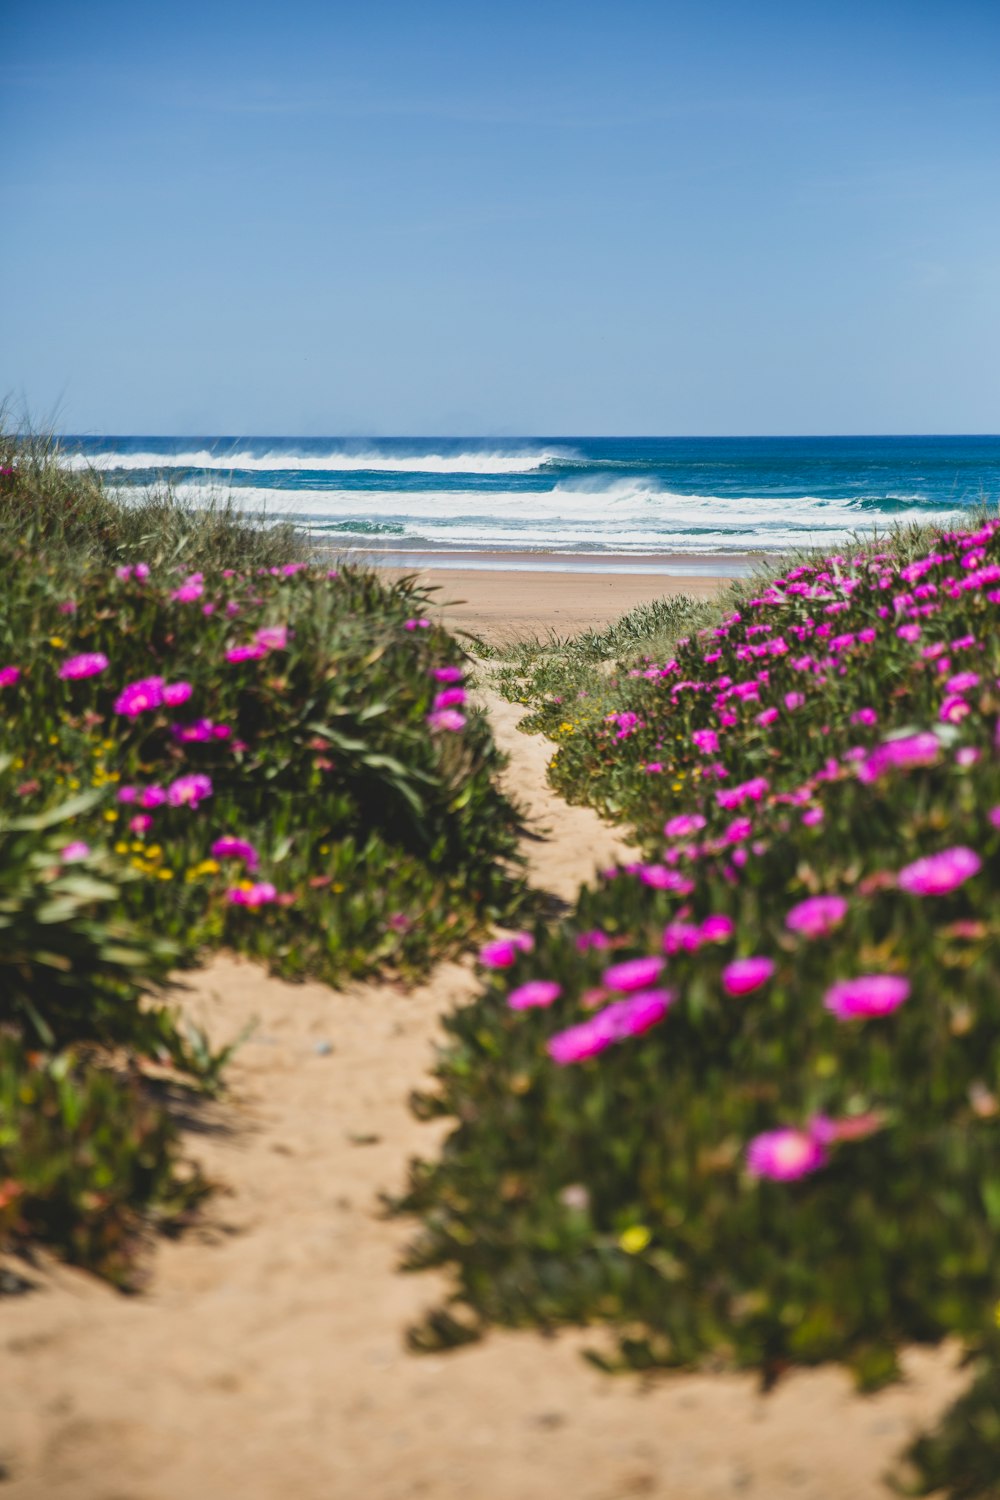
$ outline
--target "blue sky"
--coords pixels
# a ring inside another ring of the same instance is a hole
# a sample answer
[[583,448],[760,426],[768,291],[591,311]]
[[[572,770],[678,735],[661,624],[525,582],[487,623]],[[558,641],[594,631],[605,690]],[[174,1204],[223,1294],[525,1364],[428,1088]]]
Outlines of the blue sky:
[[0,238],[0,389],[63,430],[125,433],[350,434],[997,432],[1000,426],[1000,5],[996,0],[683,0],[578,0],[578,4],[428,0],[120,3],[8,0],[0,27],[0,118],[6,227]]

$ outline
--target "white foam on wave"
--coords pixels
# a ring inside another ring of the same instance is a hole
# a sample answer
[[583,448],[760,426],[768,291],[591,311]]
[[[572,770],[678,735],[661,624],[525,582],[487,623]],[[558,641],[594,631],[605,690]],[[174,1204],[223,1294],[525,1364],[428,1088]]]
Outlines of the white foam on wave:
[[[178,484],[177,495],[196,504],[223,497],[238,506],[293,520],[325,536],[346,538],[379,525],[399,538],[418,538],[446,546],[484,548],[571,549],[575,547],[616,552],[777,550],[828,543],[870,526],[875,517],[857,508],[857,500],[801,496],[748,497],[683,494],[632,481],[618,480],[598,486],[597,482],[558,484],[547,490],[527,492],[284,489],[220,484],[215,486],[187,483]],[[947,520],[951,512],[920,510],[922,520]]]
[[66,466],[77,470],[92,467],[105,472],[148,470],[160,471],[201,469],[222,472],[359,472],[467,474],[513,474],[534,472],[549,463],[557,463],[569,456],[556,450],[472,450],[456,453],[401,454],[381,452],[376,449],[333,451],[322,454],[273,450],[262,454],[246,450],[235,450],[222,454],[203,448],[174,454],[150,451],[133,453],[111,450],[89,453],[67,453],[62,460]]

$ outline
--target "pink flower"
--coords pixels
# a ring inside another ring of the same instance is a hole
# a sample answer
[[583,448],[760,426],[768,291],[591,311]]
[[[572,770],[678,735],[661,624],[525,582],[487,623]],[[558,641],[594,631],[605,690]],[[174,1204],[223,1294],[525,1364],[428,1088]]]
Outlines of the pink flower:
[[826,992],[823,1006],[840,1020],[888,1015],[904,1003],[910,994],[910,983],[905,977],[891,974],[868,974],[834,983]]
[[259,856],[253,844],[247,840],[234,836],[224,836],[214,841],[210,848],[211,857],[218,859],[235,858],[243,860],[248,870],[255,871],[259,864]]
[[642,957],[619,963],[608,968],[603,975],[603,983],[610,988],[625,993],[646,988],[654,984],[659,976],[664,966],[663,959],[656,957]]
[[494,940],[485,944],[479,951],[479,962],[485,967],[499,969],[507,968],[513,965],[520,953],[530,952],[534,946],[533,938],[528,933],[517,933],[508,938]]
[[509,993],[507,1001],[509,1007],[514,1010],[549,1006],[562,994],[562,988],[557,982],[541,979],[536,979],[525,983]]
[[[576,935],[575,944],[577,951],[582,953],[591,950],[606,950],[610,945],[610,939],[603,931],[593,930]],[[997,809],[998,815],[1000,815],[1000,809]]]
[[741,996],[752,992],[764,985],[772,978],[775,968],[774,961],[765,956],[758,955],[734,960],[722,970],[722,983],[726,993],[732,996]]
[[207,719],[200,719],[188,725],[175,724],[171,725],[171,734],[181,743],[205,743],[214,737],[214,727],[211,721]]
[[653,889],[663,890],[679,895],[688,895],[694,888],[694,882],[676,871],[672,870],[661,864],[651,864],[639,868],[637,872],[642,883]]
[[154,676],[126,686],[119,695],[114,704],[115,712],[130,717],[136,717],[141,713],[158,709],[164,703],[164,681],[162,677]]
[[980,871],[982,863],[978,855],[969,847],[957,846],[916,861],[900,870],[897,879],[899,887],[913,894],[924,896],[948,894]]
[[74,680],[86,678],[96,675],[106,670],[109,665],[108,658],[102,652],[86,653],[69,658],[61,665],[58,674],[61,679],[68,680]]
[[973,690],[980,682],[980,675],[971,671],[965,671],[955,675],[948,680],[945,685],[946,692],[952,694],[961,694]]
[[464,674],[463,669],[457,666],[445,666],[432,669],[431,674],[435,680],[441,683],[457,683],[462,681]]
[[680,814],[668,820],[664,827],[663,831],[666,837],[671,838],[690,837],[706,827],[706,819],[699,814]]
[[152,809],[164,805],[167,800],[167,793],[165,789],[155,785],[151,785],[138,792],[139,805],[146,809]]
[[775,707],[769,707],[756,716],[755,722],[762,727],[768,727],[779,719],[779,710]]
[[917,641],[920,637],[922,632],[920,626],[916,624],[905,624],[897,628],[896,634],[900,639],[910,643]]
[[150,567],[141,561],[134,566],[133,575],[136,581],[143,582],[149,578],[150,574]]
[[204,595],[203,574],[197,573],[191,575],[180,587],[171,593],[170,598],[178,602],[193,602]]
[[[256,909],[263,905],[274,903],[280,899],[274,885],[269,882],[261,882],[252,885],[248,888],[238,887],[230,889],[226,894],[226,898],[229,904]],[[282,905],[288,902],[282,899]]]
[[848,909],[848,902],[838,895],[821,895],[803,901],[790,909],[785,918],[785,924],[788,929],[809,938],[826,936],[842,923]]
[[404,628],[409,631],[413,631],[417,629],[429,629],[432,623],[427,619],[422,618],[420,619],[410,619],[404,622]]
[[129,828],[135,834],[143,834],[149,831],[152,825],[153,820],[147,812],[133,816],[129,821]]
[[126,785],[118,788],[116,800],[121,804],[130,805],[135,803],[138,798],[138,789],[130,785]]
[[209,777],[202,774],[192,774],[180,777],[171,784],[167,790],[167,799],[172,807],[189,806],[193,808],[198,806],[200,802],[212,796],[213,788]]
[[791,691],[785,694],[784,701],[786,708],[793,711],[802,707],[806,703],[805,695],[800,692]]
[[463,688],[451,687],[438,692],[435,696],[433,702],[433,708],[435,712],[445,709],[463,706],[467,699],[467,695]]
[[941,722],[952,724],[961,723],[971,712],[971,707],[963,697],[952,695],[943,700],[938,713],[938,717]]
[[850,716],[850,723],[853,725],[860,725],[871,726],[878,722],[878,713],[872,708],[866,707],[855,711]]
[[897,769],[909,769],[928,766],[935,763],[940,753],[940,745],[935,735],[929,731],[885,742],[876,748],[859,767],[858,775],[862,781],[871,782],[890,771]]
[[73,863],[85,860],[90,856],[91,851],[90,847],[86,842],[78,840],[68,844],[60,850],[60,857],[63,863]]
[[819,826],[824,820],[825,815],[822,808],[817,807],[810,809],[803,813],[801,820],[802,824],[808,827],[812,827]]
[[267,650],[280,650],[286,648],[289,634],[287,625],[261,627],[255,632],[254,641]]
[[0,688],[11,686],[16,684],[21,676],[21,668],[14,666],[8,666],[0,669]]
[[163,703],[168,706],[175,707],[180,705],[189,700],[193,692],[191,683],[181,682],[174,684],[168,684],[164,686],[163,695]]
[[759,1134],[748,1143],[746,1154],[747,1167],[751,1175],[778,1181],[791,1181],[799,1179],[821,1168],[826,1162],[826,1153],[821,1143],[810,1133],[790,1128],[783,1128]]
[[769,789],[770,784],[765,777],[757,777],[735,787],[717,791],[715,795],[718,805],[724,809],[738,809],[748,801],[760,801]]
[[700,931],[702,940],[706,942],[722,942],[731,939],[735,929],[733,921],[728,916],[721,914],[712,914],[701,923]]
[[458,709],[448,708],[432,711],[426,717],[426,721],[432,732],[444,731],[449,732],[457,732],[464,728],[467,721],[465,716]]
[[700,928],[696,925],[681,921],[673,921],[666,926],[663,933],[663,950],[669,957],[682,952],[692,952],[697,950],[704,940]]
[[705,754],[716,754],[719,749],[719,736],[715,731],[707,729],[693,731],[691,738],[692,742],[698,750]]
[[226,661],[232,664],[239,664],[247,661],[260,659],[267,654],[267,647],[258,642],[250,644],[239,645],[228,649],[224,654]]
[[996,806],[989,811],[988,818],[994,829],[1000,830],[1000,806]]
[[556,1064],[563,1065],[584,1060],[598,1054],[609,1046],[628,1037],[642,1034],[663,1019],[675,997],[674,992],[666,988],[638,992],[605,1008],[586,1021],[553,1036],[547,1044],[547,1052]]

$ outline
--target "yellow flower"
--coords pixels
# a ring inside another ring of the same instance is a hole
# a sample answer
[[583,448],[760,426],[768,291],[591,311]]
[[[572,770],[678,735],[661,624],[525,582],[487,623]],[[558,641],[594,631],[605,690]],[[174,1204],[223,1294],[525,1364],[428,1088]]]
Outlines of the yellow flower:
[[118,854],[125,854],[129,852],[129,847],[127,843],[119,841],[114,844],[114,852]]
[[118,815],[116,811],[112,809],[106,809],[103,814],[104,821],[111,823],[116,822]]
[[997,1326],[1000,1327],[1000,1301],[998,1301],[994,1310],[994,1320]]
[[619,1236],[618,1243],[620,1248],[628,1254],[638,1254],[648,1246],[652,1237],[651,1231],[645,1225],[633,1225],[628,1228]]
[[333,883],[331,887],[332,892],[340,894],[345,890],[345,886],[340,883]]
[[53,636],[49,638],[49,644],[53,647],[59,649],[65,648],[65,642],[60,636]]
[[168,881],[173,878],[173,872],[168,869],[161,869],[156,872],[156,876],[159,880]]

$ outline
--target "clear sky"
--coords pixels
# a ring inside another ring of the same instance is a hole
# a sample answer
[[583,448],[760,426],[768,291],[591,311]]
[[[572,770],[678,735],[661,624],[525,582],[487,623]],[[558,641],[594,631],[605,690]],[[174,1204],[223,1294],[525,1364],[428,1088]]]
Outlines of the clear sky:
[[255,434],[671,434],[1000,431],[1000,0],[269,0],[8,0],[0,9],[0,115],[4,225],[0,237],[0,389],[64,431]]

